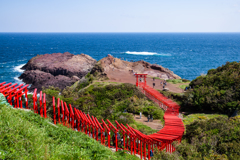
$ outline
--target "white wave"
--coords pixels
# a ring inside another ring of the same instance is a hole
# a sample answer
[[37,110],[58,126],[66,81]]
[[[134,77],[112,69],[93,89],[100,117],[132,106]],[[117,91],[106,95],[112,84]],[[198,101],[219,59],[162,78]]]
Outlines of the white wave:
[[124,53],[128,54],[139,55],[144,55],[148,56],[151,55],[164,56],[171,56],[171,54],[161,54],[153,52],[134,52],[128,51]]
[[22,80],[21,81],[18,77],[14,77],[14,80],[16,80],[18,84],[24,84]]
[[157,53],[151,52],[132,52],[128,51],[124,53],[128,54],[141,55],[157,55]]
[[17,62],[26,61],[26,59],[22,59],[24,60],[17,60]]
[[21,65],[14,67],[14,71],[16,72],[20,72],[21,73],[25,71],[21,69],[25,64],[21,64]]

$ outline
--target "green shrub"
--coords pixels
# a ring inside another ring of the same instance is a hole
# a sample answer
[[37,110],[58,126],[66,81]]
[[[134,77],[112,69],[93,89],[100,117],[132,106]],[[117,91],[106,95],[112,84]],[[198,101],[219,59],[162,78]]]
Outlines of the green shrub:
[[186,133],[183,137],[182,142],[177,148],[177,150],[183,159],[193,159],[197,158],[202,159],[221,159],[223,158],[233,160],[240,159],[240,131],[239,133],[240,127],[240,116],[228,119],[227,117],[221,117],[214,118],[207,120],[201,120],[195,121],[189,125],[186,126]]
[[240,71],[240,63],[234,62],[230,62],[232,63],[227,62],[226,64],[216,69],[209,70],[207,75],[198,77],[189,84],[193,88],[185,94],[185,98],[184,100],[185,106],[188,106],[191,110],[199,112],[215,112],[225,114],[231,116],[234,111],[240,109]]

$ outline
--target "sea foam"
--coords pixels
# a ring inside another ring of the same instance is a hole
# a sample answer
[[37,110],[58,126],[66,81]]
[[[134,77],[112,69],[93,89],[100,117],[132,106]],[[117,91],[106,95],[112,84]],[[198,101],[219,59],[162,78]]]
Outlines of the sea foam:
[[144,55],[149,56],[150,55],[163,56],[171,56],[171,54],[165,54],[161,53],[161,54],[154,52],[134,52],[128,51],[124,53],[127,53],[125,54],[139,55]]
[[18,77],[14,77],[14,80],[21,82],[23,81],[18,78]]
[[25,84],[22,80],[17,77],[14,77],[14,81],[15,79],[16,83],[21,84]]
[[21,69],[25,64],[21,64],[21,65],[14,67],[14,71],[17,72],[23,73],[25,71]]

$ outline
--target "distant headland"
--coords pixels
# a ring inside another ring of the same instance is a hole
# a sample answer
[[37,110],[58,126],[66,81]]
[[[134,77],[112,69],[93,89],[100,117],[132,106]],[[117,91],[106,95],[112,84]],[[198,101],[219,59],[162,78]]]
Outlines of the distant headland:
[[91,72],[91,73],[100,80],[107,80],[121,82],[130,83],[134,83],[134,78],[131,77],[135,73],[147,73],[151,77],[157,77],[161,79],[182,79],[180,77],[168,69],[156,64],[151,64],[142,60],[135,62],[130,62],[119,59],[109,55],[98,62],[90,56],[85,54],[81,54],[75,55],[68,52],[63,53],[54,53],[50,54],[38,55],[30,59],[27,64],[22,67],[24,71],[19,78],[26,84],[31,84],[30,90],[36,88],[40,90],[44,87],[54,86],[63,89],[68,86],[72,85]]

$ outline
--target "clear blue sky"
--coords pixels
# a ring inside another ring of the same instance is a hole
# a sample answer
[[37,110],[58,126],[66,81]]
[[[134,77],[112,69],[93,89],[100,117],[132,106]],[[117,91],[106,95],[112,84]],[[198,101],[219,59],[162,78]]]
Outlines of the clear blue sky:
[[0,0],[0,32],[240,32],[240,0]]

